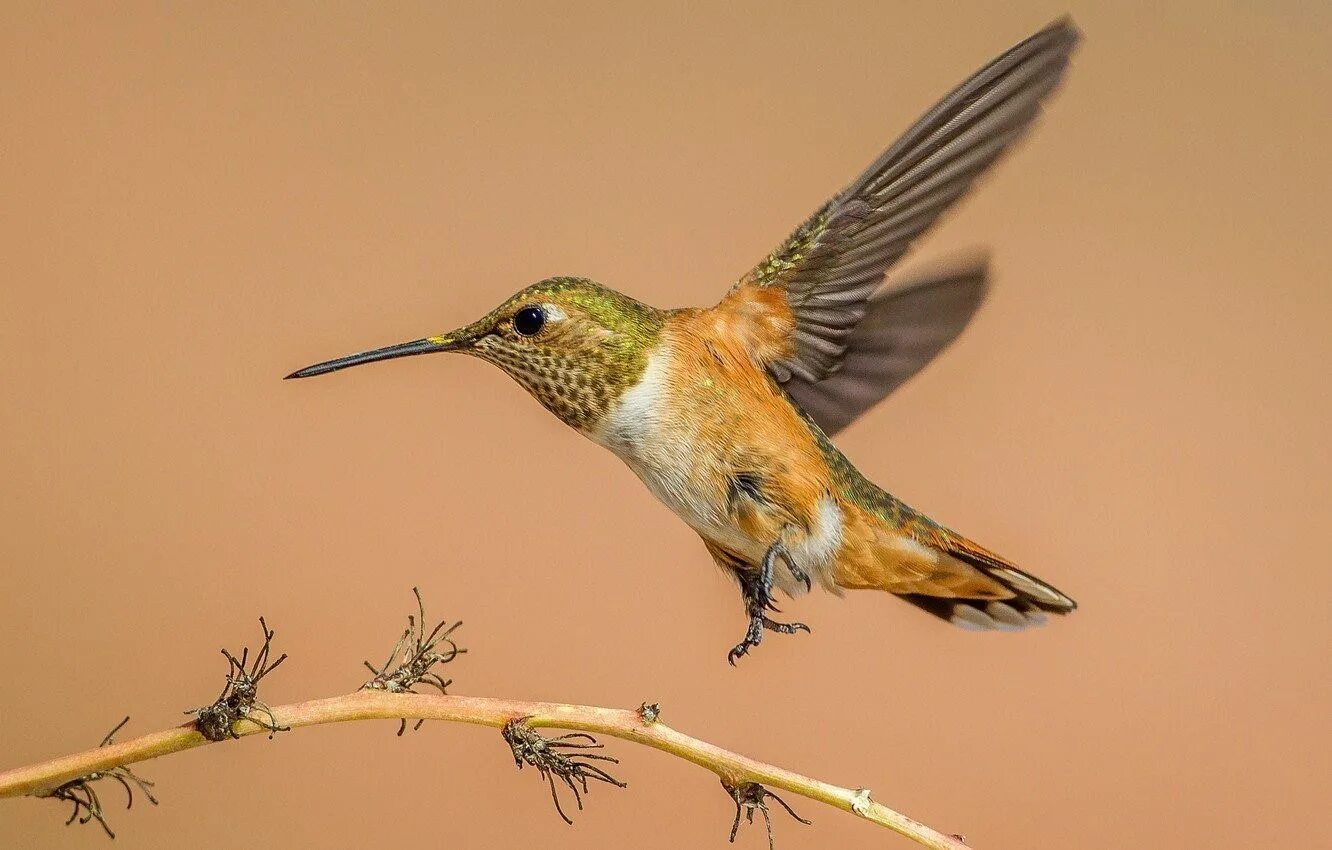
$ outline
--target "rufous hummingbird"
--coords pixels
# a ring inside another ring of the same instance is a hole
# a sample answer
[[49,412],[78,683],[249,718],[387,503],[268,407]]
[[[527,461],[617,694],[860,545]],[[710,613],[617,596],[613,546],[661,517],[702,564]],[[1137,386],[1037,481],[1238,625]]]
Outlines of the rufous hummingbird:
[[790,634],[807,626],[773,620],[775,587],[793,597],[817,584],[831,592],[867,588],[887,591],[944,620],[971,629],[1020,629],[1074,610],[1077,603],[1056,588],[908,506],[864,477],[829,439],[924,366],[955,338],[980,304],[987,284],[982,260],[881,290],[886,271],[1030,125],[1067,66],[1079,36],[1070,20],[1053,23],[990,62],[934,106],[843,191],[832,198],[710,308],[657,309],[585,278],[555,277],[528,286],[482,318],[452,332],[330,360],[295,372],[289,378],[307,377],[379,360],[437,352],[465,353],[497,364],[558,418],[622,458],[653,494],[698,533],[717,564],[738,581],[749,622],[745,637],[727,655],[732,664],[761,641],[765,629]]

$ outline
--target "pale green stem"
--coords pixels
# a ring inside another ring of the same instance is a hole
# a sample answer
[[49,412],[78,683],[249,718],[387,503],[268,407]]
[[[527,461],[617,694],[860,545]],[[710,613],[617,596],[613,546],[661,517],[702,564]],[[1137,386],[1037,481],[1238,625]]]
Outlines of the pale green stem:
[[[458,722],[499,727],[516,718],[527,718],[527,725],[596,733],[652,747],[707,768],[730,786],[749,781],[795,794],[850,812],[934,850],[967,850],[963,841],[937,831],[870,799],[868,790],[837,786],[743,756],[676,731],[660,721],[646,722],[636,711],[585,706],[449,695],[390,694],[376,691],[360,691],[350,694],[271,708],[280,725],[294,728],[356,720],[409,718]],[[0,773],[0,798],[40,794],[76,778],[118,766],[132,764],[211,743],[190,724]],[[267,729],[246,720],[234,725],[237,735],[266,734]]]

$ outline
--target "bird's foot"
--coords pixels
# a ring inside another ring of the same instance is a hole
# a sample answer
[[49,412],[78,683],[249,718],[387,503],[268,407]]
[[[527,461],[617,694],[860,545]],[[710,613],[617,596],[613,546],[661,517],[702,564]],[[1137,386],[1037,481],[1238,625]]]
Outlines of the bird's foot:
[[765,629],[784,634],[793,634],[799,631],[810,632],[809,627],[802,623],[784,623],[776,621],[767,616],[767,612],[778,612],[772,593],[775,562],[780,557],[786,562],[795,578],[810,587],[809,575],[796,566],[779,540],[771,546],[763,559],[757,574],[740,576],[741,588],[750,622],[744,639],[728,652],[728,662],[734,667],[737,659],[749,653],[750,649],[761,643]]
[[737,659],[749,653],[750,649],[762,643],[764,629],[783,634],[794,634],[801,631],[808,633],[811,631],[807,625],[798,622],[784,623],[773,620],[765,615],[752,616],[744,639],[728,652],[728,662],[734,667]]
[[763,638],[764,618],[760,615],[752,616],[744,639],[728,652],[728,663],[735,667],[737,659],[747,654],[751,648],[760,644]]

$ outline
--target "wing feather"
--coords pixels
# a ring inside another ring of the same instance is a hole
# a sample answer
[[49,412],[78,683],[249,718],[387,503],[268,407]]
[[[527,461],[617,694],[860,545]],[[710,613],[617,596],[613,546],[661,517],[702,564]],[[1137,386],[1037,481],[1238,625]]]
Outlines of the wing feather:
[[[953,303],[935,288],[930,298],[909,298],[901,291],[876,296],[886,273],[1000,155],[1028,130],[1046,97],[1060,82],[1080,35],[1070,20],[1062,18],[1010,49],[967,79],[927,112],[840,194],[830,200],[736,285],[735,292],[749,286],[781,287],[794,317],[789,357],[767,363],[770,372],[828,433],[836,431],[920,368],[961,330],[983,291],[984,269],[952,270],[946,277],[960,288]],[[903,318],[884,315],[895,307],[923,305],[950,311],[943,315],[912,314],[920,328],[907,327]],[[935,340],[930,346],[908,342],[913,334]],[[860,325],[873,315],[874,326],[862,331]],[[947,339],[939,344],[941,329],[948,329]]]
[[784,383],[789,397],[818,423],[825,432],[832,436],[911,377],[956,338],[982,302],[985,294],[987,273],[984,257],[972,257],[941,264],[937,268],[910,278],[898,286],[879,292],[868,302],[867,312],[844,343],[846,350],[836,372],[816,382],[792,376]]

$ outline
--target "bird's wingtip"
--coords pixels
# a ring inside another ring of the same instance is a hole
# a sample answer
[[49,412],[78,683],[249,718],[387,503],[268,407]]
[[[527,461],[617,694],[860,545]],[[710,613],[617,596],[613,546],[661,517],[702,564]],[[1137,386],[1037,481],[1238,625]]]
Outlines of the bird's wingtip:
[[1070,13],[1065,13],[1048,24],[1043,31],[1049,33],[1058,33],[1062,39],[1075,43],[1081,40],[1083,34]]

